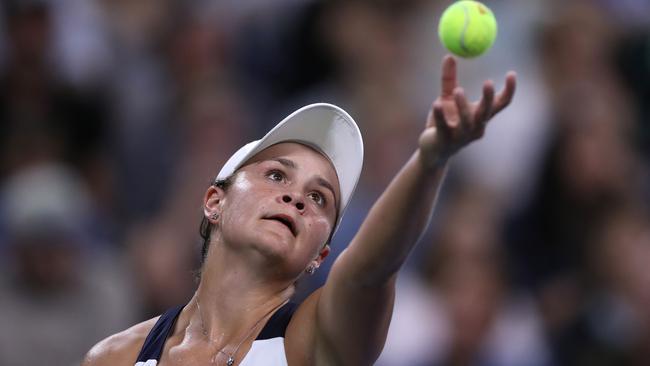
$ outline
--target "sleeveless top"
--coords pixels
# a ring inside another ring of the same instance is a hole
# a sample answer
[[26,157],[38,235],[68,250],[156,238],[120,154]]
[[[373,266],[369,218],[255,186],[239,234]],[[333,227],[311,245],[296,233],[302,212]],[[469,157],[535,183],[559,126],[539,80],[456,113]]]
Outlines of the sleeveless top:
[[[285,332],[291,318],[298,305],[290,302],[284,305],[273,314],[255,340],[254,340],[250,349],[241,362],[239,366],[287,366],[284,344],[284,338]],[[184,306],[177,306],[166,311],[158,320],[147,336],[134,366],[156,366],[162,354],[165,342],[172,332],[175,322]]]

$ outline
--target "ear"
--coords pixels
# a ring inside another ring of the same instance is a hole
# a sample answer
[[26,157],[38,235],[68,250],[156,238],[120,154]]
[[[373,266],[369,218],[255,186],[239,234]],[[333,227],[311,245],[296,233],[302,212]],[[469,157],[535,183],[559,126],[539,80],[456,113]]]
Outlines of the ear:
[[321,249],[317,256],[314,260],[315,268],[318,268],[325,259],[329,254],[331,250],[329,244],[325,244]]
[[204,198],[204,216],[212,223],[216,223],[216,217],[221,214],[221,205],[225,196],[225,192],[222,188],[212,185],[207,189]]

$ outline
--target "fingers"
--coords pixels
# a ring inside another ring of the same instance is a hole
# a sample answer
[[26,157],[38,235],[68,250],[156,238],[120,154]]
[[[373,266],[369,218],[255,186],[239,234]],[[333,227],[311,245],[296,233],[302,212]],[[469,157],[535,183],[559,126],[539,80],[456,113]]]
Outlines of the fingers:
[[435,123],[436,130],[442,133],[446,133],[449,129],[449,128],[443,109],[442,105],[439,101],[435,101],[433,105],[432,110]]
[[490,80],[484,82],[482,97],[477,103],[469,103],[462,88],[458,86],[457,78],[456,61],[452,56],[446,56],[443,61],[442,90],[441,96],[434,102],[427,123],[427,127],[435,126],[438,131],[450,137],[455,136],[461,140],[467,137],[471,140],[482,137],[486,124],[490,118],[510,104],[513,98],[516,87],[516,74],[510,70],[506,76],[505,85],[502,91],[496,96],[494,83]]
[[470,107],[466,97],[462,88],[459,87],[454,90],[454,97],[456,105],[458,112],[459,119],[459,124],[460,128],[464,131],[471,131],[474,126],[472,125],[474,121],[472,121],[471,116]]
[[493,115],[499,112],[509,105],[514,95],[516,87],[516,72],[511,71],[507,73],[505,85],[503,90],[496,98],[496,100],[492,109],[492,115]]
[[493,104],[495,91],[494,90],[494,86],[493,81],[489,80],[484,83],[483,88],[483,93],[475,113],[475,118],[477,122],[485,125],[492,115]]
[[442,81],[441,96],[444,98],[453,96],[454,90],[457,86],[457,81],[456,60],[452,56],[448,55],[443,58],[442,75],[441,83]]

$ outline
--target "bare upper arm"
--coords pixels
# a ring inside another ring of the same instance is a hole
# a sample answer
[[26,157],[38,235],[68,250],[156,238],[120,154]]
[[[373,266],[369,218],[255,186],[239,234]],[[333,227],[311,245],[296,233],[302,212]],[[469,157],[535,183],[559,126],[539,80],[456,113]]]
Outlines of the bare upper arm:
[[124,365],[132,366],[135,362],[138,354],[143,344],[146,337],[158,318],[157,317],[136,325],[119,333],[113,335],[99,342],[89,350],[85,357],[82,366],[105,366],[114,365],[119,366]]
[[343,253],[335,263],[325,285],[313,293],[303,302],[294,315],[287,331],[288,349],[287,358],[296,357],[295,364],[328,365],[371,365],[379,355],[384,345],[393,308],[395,288],[395,275],[379,286],[371,286],[355,281],[353,274],[346,272],[345,257]]

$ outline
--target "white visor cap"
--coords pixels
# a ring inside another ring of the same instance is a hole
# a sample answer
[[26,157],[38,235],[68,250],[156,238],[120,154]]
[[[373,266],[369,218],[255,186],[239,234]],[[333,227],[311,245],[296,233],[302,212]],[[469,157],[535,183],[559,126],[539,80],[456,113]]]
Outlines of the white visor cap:
[[320,152],[330,160],[336,171],[338,177],[341,195],[338,212],[338,219],[334,228],[335,232],[356,187],[362,170],[364,150],[362,137],[359,128],[351,116],[341,108],[331,104],[323,103],[317,103],[302,107],[285,118],[266,134],[263,138],[246,144],[231,156],[217,175],[217,180],[225,179],[232,175],[252,157],[263,150],[273,145],[283,142],[297,142],[308,146]]

